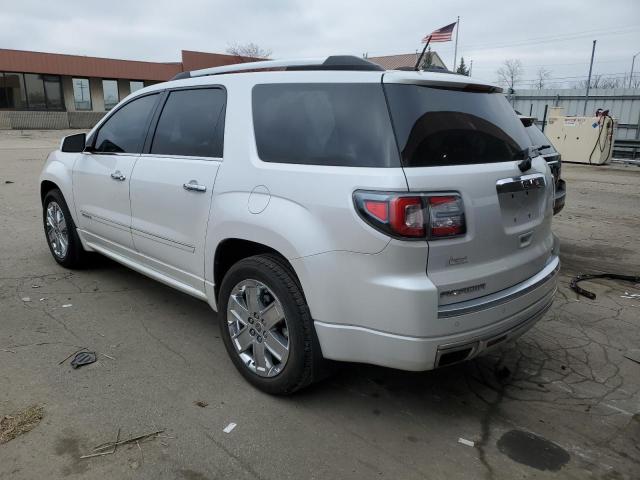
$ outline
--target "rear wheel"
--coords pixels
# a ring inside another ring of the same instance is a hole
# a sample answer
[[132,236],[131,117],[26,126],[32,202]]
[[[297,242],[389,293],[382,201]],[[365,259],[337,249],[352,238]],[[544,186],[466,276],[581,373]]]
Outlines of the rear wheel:
[[88,254],[83,248],[77,233],[75,225],[61,191],[57,189],[52,189],[45,195],[43,203],[43,222],[46,239],[51,252],[55,260],[61,265],[67,268],[80,268],[86,265],[87,258]]
[[235,264],[224,277],[221,287],[219,308],[221,333],[227,350],[235,366],[248,381],[261,390],[271,394],[289,394],[312,383],[322,362],[318,344],[313,331],[312,319],[301,288],[294,274],[286,263],[276,255],[259,255],[244,259]]

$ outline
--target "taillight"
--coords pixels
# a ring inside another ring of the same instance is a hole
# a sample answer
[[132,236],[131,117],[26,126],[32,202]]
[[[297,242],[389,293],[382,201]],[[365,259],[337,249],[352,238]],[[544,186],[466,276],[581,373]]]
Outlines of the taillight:
[[429,220],[430,238],[438,238],[458,236],[464,234],[466,229],[463,204],[461,197],[458,195],[449,195],[445,196],[427,196],[429,204]]
[[443,195],[426,193],[417,195],[412,195],[388,192],[377,192],[355,191],[354,196],[354,203],[359,214],[368,224],[381,231],[394,237],[412,239],[430,239],[449,238],[464,235],[466,231],[463,202],[459,194],[454,193]]
[[391,211],[390,220],[390,225],[393,232],[404,237],[425,237],[424,209],[421,197],[403,196],[390,198]]

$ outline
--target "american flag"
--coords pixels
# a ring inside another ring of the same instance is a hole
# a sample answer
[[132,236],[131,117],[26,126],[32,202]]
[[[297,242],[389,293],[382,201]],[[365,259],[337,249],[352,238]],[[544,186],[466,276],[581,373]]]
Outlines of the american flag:
[[451,41],[453,31],[457,22],[453,22],[453,23],[434,31],[430,34],[426,36],[422,39],[422,43],[427,43],[430,38],[430,42],[442,42]]

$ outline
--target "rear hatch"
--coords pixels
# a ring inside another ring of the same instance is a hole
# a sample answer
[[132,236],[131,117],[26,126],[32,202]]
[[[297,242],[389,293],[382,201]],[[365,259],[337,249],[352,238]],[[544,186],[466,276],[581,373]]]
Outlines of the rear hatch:
[[[462,76],[406,72],[387,72],[382,79],[410,192],[457,193],[463,198],[466,232],[457,238],[430,240],[425,248],[428,275],[438,288],[440,305],[465,301],[503,290],[527,279],[541,270],[550,258],[553,245],[551,226],[553,198],[553,178],[545,161],[541,156],[529,157],[531,142],[513,109],[499,90],[477,84]],[[527,159],[531,159],[531,168],[524,168]]]

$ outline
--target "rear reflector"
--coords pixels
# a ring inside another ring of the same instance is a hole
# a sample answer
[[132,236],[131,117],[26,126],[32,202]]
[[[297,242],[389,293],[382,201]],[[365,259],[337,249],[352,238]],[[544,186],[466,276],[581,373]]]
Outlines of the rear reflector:
[[466,230],[463,204],[461,196],[455,193],[443,195],[431,194],[422,194],[412,195],[390,192],[377,192],[355,191],[354,196],[354,202],[358,213],[368,224],[380,231],[394,237],[406,239],[430,239],[449,238],[465,234]]
[[380,221],[384,222],[388,221],[388,204],[386,201],[366,200],[364,202],[364,207],[368,213]]

